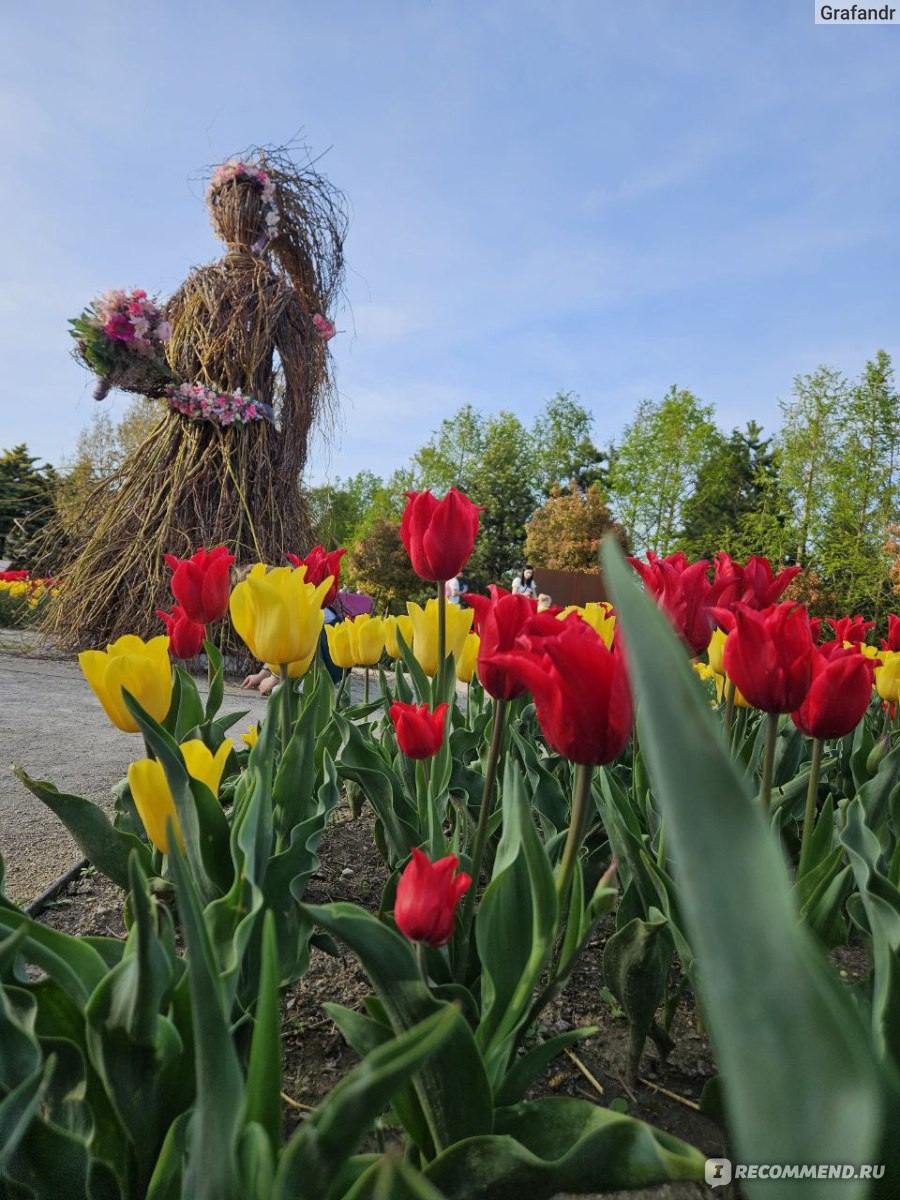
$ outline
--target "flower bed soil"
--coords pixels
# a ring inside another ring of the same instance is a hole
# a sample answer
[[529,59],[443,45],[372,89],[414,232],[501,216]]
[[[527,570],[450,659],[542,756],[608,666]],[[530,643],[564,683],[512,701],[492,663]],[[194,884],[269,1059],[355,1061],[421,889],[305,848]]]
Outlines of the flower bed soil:
[[[614,928],[609,917],[584,955],[565,993],[545,1011],[542,1023],[552,1033],[586,1025],[600,1026],[599,1034],[576,1046],[574,1058],[564,1054],[555,1060],[529,1095],[568,1095],[609,1106],[613,1101],[625,1102],[629,1113],[702,1149],[709,1157],[727,1154],[724,1131],[715,1121],[695,1108],[705,1083],[715,1072],[707,1038],[696,1030],[693,1004],[682,1002],[673,1029],[676,1047],[664,1064],[649,1043],[642,1062],[641,1083],[633,1091],[624,1083],[629,1041],[626,1022],[603,997],[602,946]],[[371,989],[355,958],[346,951],[337,960],[314,947],[307,975],[285,997],[283,1007],[284,1073],[286,1133],[357,1063],[358,1059],[321,1008],[326,1000],[359,1009]],[[376,912],[387,872],[373,844],[371,818],[366,811],[357,821],[343,808],[327,831],[320,848],[321,865],[306,891],[310,904],[349,900]],[[40,918],[45,924],[78,935],[124,936],[120,890],[90,869],[49,903]],[[678,1183],[627,1193],[604,1193],[605,1200],[628,1196],[658,1200],[686,1200],[711,1194],[704,1184]]]

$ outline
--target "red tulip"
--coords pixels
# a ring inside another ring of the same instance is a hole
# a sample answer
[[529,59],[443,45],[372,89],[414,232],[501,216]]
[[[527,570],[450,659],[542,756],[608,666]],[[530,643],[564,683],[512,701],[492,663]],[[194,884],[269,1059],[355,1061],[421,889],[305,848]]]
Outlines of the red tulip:
[[609,651],[595,630],[576,616],[561,621],[542,613],[529,623],[518,640],[518,649],[493,655],[493,663],[521,681],[533,695],[540,726],[549,745],[572,762],[587,764],[606,763],[617,757],[627,742],[633,723],[633,710],[623,655],[617,643]]
[[853,648],[844,648],[834,642],[826,644],[832,649],[821,648],[813,657],[812,684],[803,702],[791,715],[795,725],[804,733],[811,737],[825,739],[842,737],[853,730],[862,719],[871,700],[874,661]]
[[459,901],[471,885],[471,877],[463,872],[455,873],[459,865],[457,855],[451,855],[432,863],[420,849],[413,849],[411,861],[404,870],[397,885],[394,913],[394,918],[399,929],[411,941],[424,942],[435,947],[445,945],[453,936],[455,912]]
[[518,637],[526,623],[536,615],[536,601],[528,596],[510,593],[494,584],[489,586],[490,598],[475,594],[465,594],[463,600],[474,609],[476,627],[480,640],[477,662],[478,678],[487,693],[497,700],[512,700],[529,690],[520,679],[492,661],[494,655],[514,649]]
[[425,703],[418,707],[397,701],[392,704],[389,711],[395,726],[398,745],[407,756],[414,759],[425,759],[434,756],[440,748],[443,742],[446,712],[450,706],[446,703],[439,704],[432,712]]
[[171,613],[161,610],[156,610],[156,614],[165,623],[170,642],[169,650],[173,657],[181,659],[189,659],[195,657],[201,650],[206,634],[205,626],[191,620],[180,605],[174,604]]
[[479,513],[481,509],[455,488],[451,488],[440,502],[428,491],[406,493],[408,501],[402,517],[400,533],[414,570],[421,578],[432,581],[445,581],[459,575],[471,554],[479,525]]
[[190,559],[180,560],[172,555],[164,555],[164,559],[173,572],[170,588],[190,620],[205,625],[220,619],[227,612],[230,590],[230,567],[235,560],[225,546],[220,546],[209,552],[202,548],[198,549]]
[[709,563],[703,560],[690,564],[681,552],[661,559],[653,551],[647,553],[648,564],[632,557],[628,560],[638,572],[647,591],[656,598],[657,602],[694,656],[703,653],[709,645],[714,625],[710,609],[714,597],[708,574]]
[[882,649],[894,651],[895,652],[900,651],[900,617],[890,613],[887,618],[888,622],[888,635],[887,639],[882,639]]
[[330,607],[338,593],[341,565],[340,560],[347,551],[343,548],[327,552],[318,544],[304,559],[288,552],[286,556],[295,568],[306,566],[305,582],[319,586],[329,575],[334,581],[322,601],[322,608]]
[[742,603],[756,610],[766,608],[777,602],[796,575],[802,570],[799,566],[785,568],[776,575],[768,559],[761,556],[752,556],[744,567],[732,559],[730,555],[720,552],[716,557],[713,584],[715,603],[723,607],[730,607],[736,603]]
[[847,616],[839,619],[827,618],[835,633],[835,640],[840,644],[847,642],[861,644],[865,642],[868,631],[874,626],[875,622],[871,621],[866,622],[861,615]]
[[783,602],[758,612],[747,604],[736,604],[732,612],[715,610],[716,618],[723,627],[731,630],[725,645],[723,663],[726,673],[750,705],[767,712],[784,713],[796,711],[805,699],[812,680],[813,660],[816,651],[806,610],[793,602]]

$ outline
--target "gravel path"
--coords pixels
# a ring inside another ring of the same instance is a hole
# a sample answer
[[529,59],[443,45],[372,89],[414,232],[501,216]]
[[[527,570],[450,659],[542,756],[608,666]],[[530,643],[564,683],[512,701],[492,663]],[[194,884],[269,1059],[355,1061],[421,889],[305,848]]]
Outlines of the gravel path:
[[[46,656],[33,636],[21,631],[0,630],[0,669],[3,675],[3,703],[0,709],[0,851],[6,863],[6,895],[20,905],[35,897],[83,856],[63,826],[9,771],[5,764],[17,764],[34,778],[51,782],[61,791],[86,796],[112,810],[111,787],[123,777],[131,760],[143,754],[141,738],[121,732],[110,723],[84,679],[75,659]],[[247,718],[234,727],[237,736],[265,712],[266,701],[254,692],[243,692],[231,682],[227,687],[222,711],[250,710]]]

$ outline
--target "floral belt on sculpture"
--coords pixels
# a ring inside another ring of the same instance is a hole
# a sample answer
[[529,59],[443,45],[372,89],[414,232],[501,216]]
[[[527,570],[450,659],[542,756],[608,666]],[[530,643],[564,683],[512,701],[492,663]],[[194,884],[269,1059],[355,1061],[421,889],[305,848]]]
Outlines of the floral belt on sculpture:
[[243,425],[256,420],[266,420],[274,424],[274,410],[272,405],[255,400],[252,396],[244,396],[241,392],[227,393],[200,383],[183,383],[178,386],[171,386],[166,389],[166,398],[169,406],[190,419],[208,421],[224,426]]

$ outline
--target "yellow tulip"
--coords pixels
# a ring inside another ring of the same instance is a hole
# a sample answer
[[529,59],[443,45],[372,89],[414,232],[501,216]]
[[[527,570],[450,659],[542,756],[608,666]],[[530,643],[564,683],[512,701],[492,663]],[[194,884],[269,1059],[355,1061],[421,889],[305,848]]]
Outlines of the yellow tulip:
[[456,661],[456,676],[459,681],[467,684],[471,683],[475,670],[478,651],[480,643],[480,636],[474,632],[470,632],[466,636],[461,656]]
[[171,703],[172,685],[172,670],[169,658],[169,638],[163,635],[145,642],[135,635],[125,635],[107,647],[107,651],[83,651],[78,657],[83,674],[114,725],[125,732],[139,733],[139,726],[125,705],[122,695],[123,688],[129,692],[151,716],[160,721],[165,717]]
[[884,700],[894,704],[900,701],[900,652],[888,651],[879,651],[878,656],[883,664],[875,669],[875,686],[880,697]]
[[[128,771],[128,780],[135,806],[150,840],[164,855],[169,853],[167,825],[171,819],[180,848],[184,849],[184,840],[171,792],[162,766],[158,760],[142,759],[130,764]],[[224,767],[233,745],[230,739],[225,739],[214,756],[200,740],[185,741],[180,747],[189,776],[206,784],[216,796]]]
[[349,669],[356,665],[356,656],[353,636],[350,621],[344,621],[338,623],[325,626],[325,630],[330,654],[333,662],[338,668]]
[[590,602],[582,606],[568,606],[558,615],[558,619],[566,619],[570,613],[575,612],[599,634],[607,649],[611,648],[615,629],[616,619],[612,606],[603,602]]
[[[438,603],[436,599],[427,600],[425,609],[413,602],[408,602],[407,607],[412,623],[412,652],[427,676],[433,676],[438,670]],[[446,653],[452,653],[457,660],[461,657],[466,636],[472,625],[475,610],[455,605],[446,605]]]
[[397,659],[400,655],[400,648],[397,634],[401,634],[408,647],[412,645],[412,621],[408,615],[387,616],[383,622],[385,641],[385,649],[390,657]]
[[372,666],[378,663],[383,653],[385,641],[383,626],[383,621],[381,617],[373,617],[368,614],[363,614],[350,621],[357,659],[357,664],[363,666]]
[[254,724],[243,734],[241,736],[241,740],[248,748],[252,748],[258,742],[258,725]]
[[717,675],[725,676],[724,661],[724,650],[728,635],[723,630],[717,628],[713,632],[708,651],[709,666]]
[[247,577],[232,590],[230,601],[230,610],[235,629],[256,658],[278,673],[282,664],[287,664],[289,677],[296,678],[306,671],[316,651],[319,637],[324,621],[322,602],[332,582],[327,578],[317,587],[305,582],[306,566],[298,568],[280,567],[267,570],[264,564],[258,563],[252,567]]

